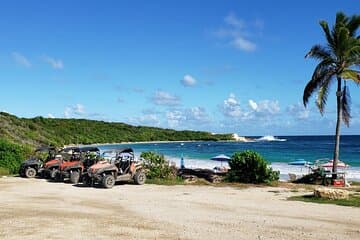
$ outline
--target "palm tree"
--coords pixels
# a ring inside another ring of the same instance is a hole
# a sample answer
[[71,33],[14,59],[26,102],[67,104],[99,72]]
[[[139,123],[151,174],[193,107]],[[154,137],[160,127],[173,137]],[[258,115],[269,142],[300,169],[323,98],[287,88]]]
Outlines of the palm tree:
[[336,100],[337,98],[337,117],[335,139],[335,144],[333,156],[333,178],[336,178],[337,169],[337,165],[339,157],[340,129],[341,119],[348,127],[351,118],[350,111],[350,105],[351,97],[346,82],[351,80],[360,85],[360,73],[359,69],[360,63],[360,36],[356,36],[356,32],[360,25],[360,15],[346,16],[343,12],[338,12],[336,16],[336,23],[330,31],[327,21],[319,21],[328,43],[324,46],[315,44],[304,58],[310,57],[319,61],[314,71],[311,79],[307,84],[304,90],[303,97],[303,103],[306,108],[310,97],[313,93],[317,92],[316,104],[322,116],[323,115],[330,87],[333,82],[337,83]]

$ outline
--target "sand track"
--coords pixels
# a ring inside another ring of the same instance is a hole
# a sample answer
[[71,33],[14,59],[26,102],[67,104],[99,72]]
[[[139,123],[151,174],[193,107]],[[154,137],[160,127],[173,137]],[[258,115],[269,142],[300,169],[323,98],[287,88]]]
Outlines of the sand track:
[[226,187],[192,186],[169,186],[147,185],[139,186],[130,184],[118,185],[111,189],[77,187],[70,184],[48,182],[42,179],[27,179],[12,177],[0,179],[0,239],[218,239],[345,239],[360,239],[360,209],[356,208],[288,201],[284,200],[293,193],[286,189],[276,188],[257,188],[241,189]]

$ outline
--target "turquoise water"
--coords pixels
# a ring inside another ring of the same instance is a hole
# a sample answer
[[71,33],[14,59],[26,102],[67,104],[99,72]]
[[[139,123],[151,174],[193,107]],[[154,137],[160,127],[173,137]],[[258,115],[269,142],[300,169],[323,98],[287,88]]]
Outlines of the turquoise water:
[[[334,136],[287,136],[274,138],[270,136],[260,139],[260,137],[253,137],[255,141],[247,142],[184,142],[162,143],[151,143],[123,144],[118,147],[132,147],[138,156],[143,151],[147,151],[152,150],[163,154],[179,165],[180,157],[184,157],[186,165],[192,167],[207,167],[211,168],[216,165],[227,164],[208,160],[212,157],[220,154],[224,154],[231,156],[235,151],[254,150],[260,153],[268,162],[272,164],[273,168],[280,170],[283,175],[289,172],[298,172],[307,171],[298,167],[289,166],[288,163],[295,160],[302,159],[312,162],[317,159],[322,158],[332,158],[334,145]],[[351,166],[349,169],[352,178],[360,179],[360,136],[341,136],[340,159]],[[101,148],[110,148],[117,147],[116,145],[106,145]]]

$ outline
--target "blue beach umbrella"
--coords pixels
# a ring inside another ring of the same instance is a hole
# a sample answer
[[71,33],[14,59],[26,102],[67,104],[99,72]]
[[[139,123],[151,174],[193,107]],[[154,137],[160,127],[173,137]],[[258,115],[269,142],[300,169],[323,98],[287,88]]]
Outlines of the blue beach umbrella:
[[221,164],[221,166],[223,161],[224,163],[224,161],[228,162],[231,158],[223,154],[219,154],[221,155],[218,155],[214,157],[210,158],[210,160],[219,161],[221,162]]

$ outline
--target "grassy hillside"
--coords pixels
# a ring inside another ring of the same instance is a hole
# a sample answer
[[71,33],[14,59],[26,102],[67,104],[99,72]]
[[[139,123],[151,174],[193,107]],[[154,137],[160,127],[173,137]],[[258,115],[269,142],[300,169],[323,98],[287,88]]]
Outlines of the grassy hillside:
[[221,134],[213,135],[207,132],[193,131],[177,131],[169,129],[165,129],[149,127],[133,126],[122,123],[117,123],[80,119],[55,119],[39,117],[31,118],[20,118],[0,111],[0,138],[18,144],[24,144],[32,146],[45,145],[49,145],[62,146],[68,144],[112,143],[142,141],[174,141],[197,140],[231,140],[231,134]]

